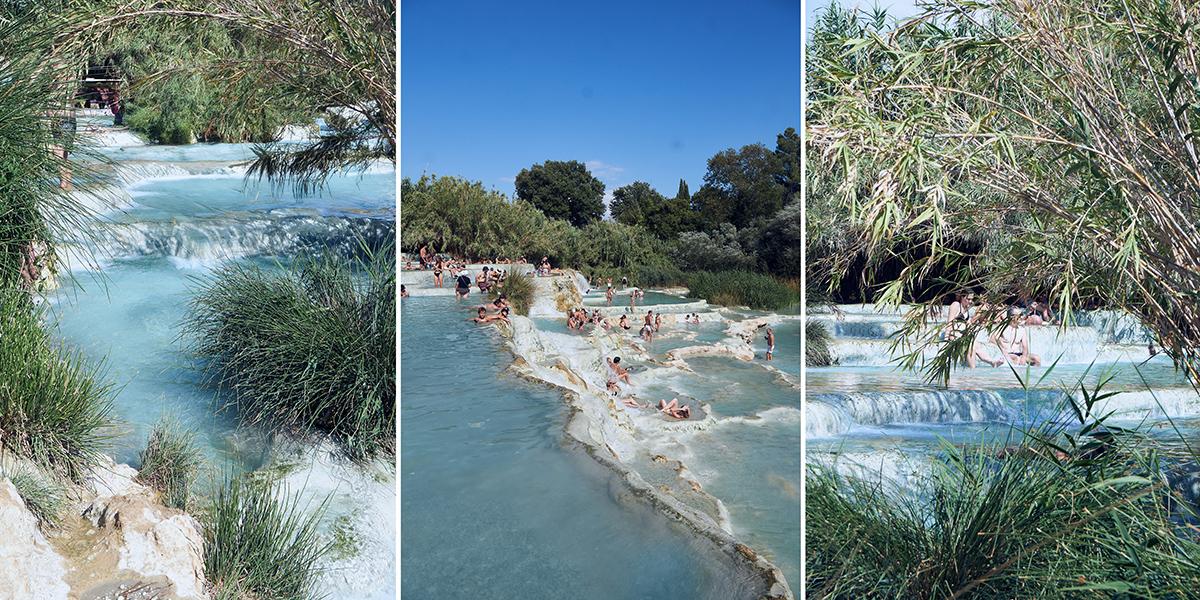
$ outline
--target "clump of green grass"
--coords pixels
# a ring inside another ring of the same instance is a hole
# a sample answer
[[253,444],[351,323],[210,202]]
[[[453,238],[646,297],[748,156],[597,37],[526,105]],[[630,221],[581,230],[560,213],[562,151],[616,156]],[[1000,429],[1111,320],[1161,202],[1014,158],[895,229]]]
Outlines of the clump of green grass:
[[514,312],[521,315],[527,315],[534,298],[535,289],[532,277],[517,273],[510,273],[502,285],[489,290],[489,299],[494,300],[502,293],[506,294],[508,301],[512,304]]
[[745,271],[700,271],[688,275],[689,296],[696,298],[703,298],[715,304],[738,306],[747,306],[754,309],[769,310],[778,310],[799,303],[799,293],[787,284],[767,275]]
[[287,489],[275,483],[236,476],[230,478],[213,493],[205,518],[205,570],[215,598],[305,599],[311,597],[319,571],[316,563],[330,551],[330,545],[322,539],[317,527],[325,509],[323,504],[307,514],[295,496],[290,496]]
[[31,469],[25,468],[16,468],[10,472],[0,473],[10,480],[23,500],[28,510],[38,519],[39,523],[46,527],[53,527],[59,524],[61,517],[66,506],[66,498],[63,486]]
[[41,314],[24,292],[10,289],[0,291],[0,446],[18,456],[28,459],[54,474],[78,481],[86,474],[101,456],[111,437],[113,388],[99,379],[97,371],[80,356],[55,347],[41,323]]
[[203,464],[202,456],[196,445],[194,432],[185,430],[177,420],[168,417],[159,420],[153,427],[146,446],[140,454],[141,467],[138,474],[138,480],[158,491],[166,505],[183,510],[187,509],[191,488]]
[[286,268],[269,268],[235,263],[202,280],[195,294],[185,330],[195,337],[196,353],[205,362],[210,379],[226,392],[243,423],[303,435],[320,433],[332,437],[350,458],[368,458],[380,453],[395,454],[396,399],[395,388],[396,311],[394,254],[384,249],[353,260],[338,257],[302,258]]
[[1169,451],[1154,439],[1092,421],[1071,432],[1056,426],[1042,426],[1024,436],[1017,432],[1015,446],[987,445],[965,450],[947,443],[915,490],[897,490],[882,482],[840,475],[834,468],[810,464],[806,481],[807,589],[818,598],[1184,598],[1200,585],[1200,569],[1193,560],[1200,550],[1200,538],[1194,528],[1198,516],[1183,494],[1168,485]]
[[834,359],[830,347],[832,337],[825,323],[821,321],[809,319],[805,327],[805,365],[812,367],[821,367],[834,365]]

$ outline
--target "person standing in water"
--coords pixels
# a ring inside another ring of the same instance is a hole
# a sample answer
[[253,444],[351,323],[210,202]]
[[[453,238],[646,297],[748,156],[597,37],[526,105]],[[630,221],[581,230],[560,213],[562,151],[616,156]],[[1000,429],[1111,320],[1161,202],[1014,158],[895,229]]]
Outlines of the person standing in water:
[[[956,297],[955,301],[951,304],[947,316],[947,323],[948,330],[946,334],[947,341],[953,341],[963,336],[967,331],[970,324],[977,320],[978,314],[971,311],[974,301],[974,294],[969,292],[960,292]],[[975,368],[977,359],[995,367],[1003,363],[1002,359],[993,360],[985,354],[978,344],[978,340],[973,340],[967,355],[967,364],[969,368]]]
[[435,285],[438,288],[443,287],[443,279],[442,274],[444,266],[441,257],[437,255],[433,272]]
[[606,304],[611,307],[614,296],[614,289],[610,284],[606,291]]
[[468,271],[464,269],[465,270],[460,271],[456,281],[456,290],[455,288],[456,299],[460,300],[465,298],[469,295],[471,283],[471,279]]
[[775,343],[775,338],[772,327],[767,326],[765,336],[768,346],[766,354],[766,360],[769,361],[773,360],[773,354]]

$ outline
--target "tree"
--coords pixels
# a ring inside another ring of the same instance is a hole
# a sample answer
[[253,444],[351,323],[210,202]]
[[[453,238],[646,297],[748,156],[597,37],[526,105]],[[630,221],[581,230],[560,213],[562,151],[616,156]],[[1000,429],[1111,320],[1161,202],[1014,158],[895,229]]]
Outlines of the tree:
[[588,171],[584,164],[577,161],[547,161],[522,170],[517,176],[515,183],[518,198],[529,202],[551,218],[565,220],[578,227],[582,227],[601,218],[604,212],[603,198],[605,185]]
[[709,189],[700,208],[703,221],[711,226],[727,220],[740,228],[749,225],[755,218],[771,216],[782,207],[786,189],[777,179],[780,168],[780,159],[763,144],[751,144],[736,150],[731,148],[721,152],[709,159],[704,188]]
[[774,153],[779,165],[779,169],[775,176],[776,181],[783,187],[785,197],[783,201],[785,205],[800,198],[801,188],[801,140],[794,128],[789,127],[782,133],[777,136],[777,145]]
[[615,189],[613,193],[613,199],[610,204],[610,211],[614,220],[629,225],[646,225],[650,217],[660,209],[660,205],[667,200],[646,182],[637,181],[631,184]]
[[681,178],[680,181],[677,193],[675,197],[677,199],[681,199],[687,201],[689,201],[691,197],[688,186],[685,180]]

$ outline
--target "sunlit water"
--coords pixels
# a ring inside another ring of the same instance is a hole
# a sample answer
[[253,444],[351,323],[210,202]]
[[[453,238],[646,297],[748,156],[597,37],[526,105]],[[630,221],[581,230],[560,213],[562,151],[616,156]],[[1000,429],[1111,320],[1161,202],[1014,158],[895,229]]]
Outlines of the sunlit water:
[[[212,388],[204,384],[187,352],[188,340],[180,335],[196,280],[227,260],[255,261],[269,268],[302,252],[352,251],[362,240],[378,245],[394,239],[394,171],[335,177],[323,194],[303,195],[250,182],[228,163],[250,156],[246,145],[196,145],[190,146],[109,148],[102,152],[114,158],[123,175],[122,204],[103,210],[103,220],[64,247],[72,272],[63,275],[63,288],[50,298],[49,316],[63,342],[93,361],[104,363],[106,378],[118,387],[114,409],[121,426],[112,451],[117,460],[135,465],[153,424],[167,415],[197,433],[201,448],[214,471],[256,469],[270,461],[270,448],[260,435],[240,427]],[[305,487],[309,496],[331,494],[326,522],[347,518],[373,556],[331,558],[323,585],[324,591],[359,600],[392,597],[394,555],[390,517],[395,504],[390,481],[375,482],[380,476],[338,466],[309,464],[291,479],[292,489]]]

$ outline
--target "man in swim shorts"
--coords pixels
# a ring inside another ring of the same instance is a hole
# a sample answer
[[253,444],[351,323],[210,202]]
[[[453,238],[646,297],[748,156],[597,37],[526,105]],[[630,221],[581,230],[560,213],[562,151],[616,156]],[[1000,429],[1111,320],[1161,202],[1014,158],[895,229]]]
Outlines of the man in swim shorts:
[[456,295],[456,299],[464,299],[469,295],[471,282],[468,270],[462,270],[457,277],[455,293]]
[[775,339],[772,327],[767,326],[766,331],[765,335],[768,346],[768,349],[766,355],[766,360],[770,362],[773,358],[773,352],[775,343]]

